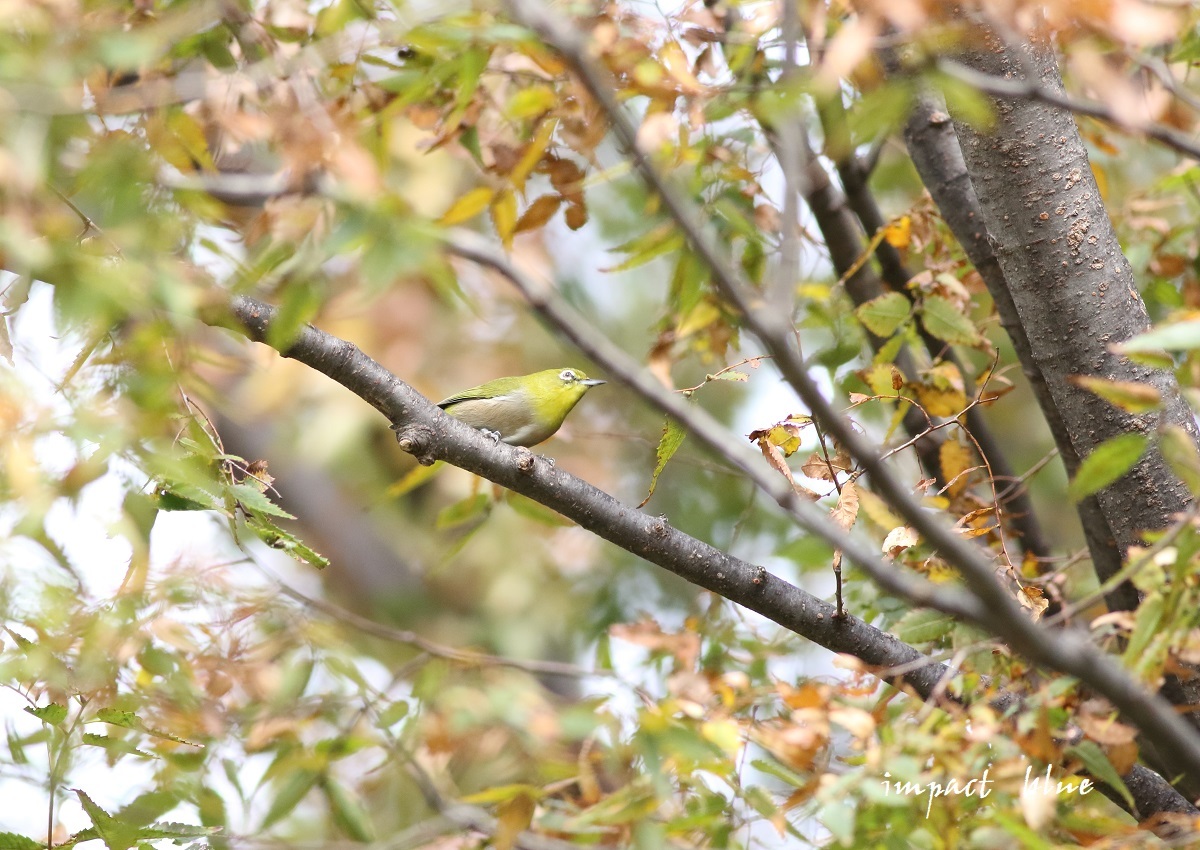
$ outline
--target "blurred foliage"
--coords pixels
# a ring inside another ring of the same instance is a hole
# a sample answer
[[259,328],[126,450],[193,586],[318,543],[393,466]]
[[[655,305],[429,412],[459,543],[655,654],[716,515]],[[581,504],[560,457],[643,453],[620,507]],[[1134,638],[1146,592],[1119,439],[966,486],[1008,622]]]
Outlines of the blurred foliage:
[[[949,694],[985,696],[984,675],[1029,697],[1020,714],[1003,718],[985,704],[927,706],[882,684],[855,658],[816,656],[786,632],[610,548],[542,508],[452,469],[417,470],[369,407],[316,374],[218,327],[231,292],[268,299],[283,312],[270,344],[283,349],[307,321],[352,341],[432,399],[497,376],[584,362],[537,322],[500,279],[444,254],[445,228],[477,226],[560,291],[657,376],[755,442],[767,463],[904,566],[946,583],[955,575],[870,490],[838,446],[822,439],[711,284],[708,271],[611,141],[605,116],[557,55],[493,8],[273,0],[13,0],[0,11],[0,264],[5,269],[0,340],[1,682],[6,686],[0,798],[38,801],[0,815],[0,847],[101,842],[113,850],[164,842],[221,848],[382,842],[394,847],[520,847],[522,829],[585,846],[722,847],[837,842],[844,846],[1049,846],[1142,841],[1135,822],[1099,795],[1082,793],[1074,770],[1113,780],[1137,761],[1133,731],[1067,681],[1040,679],[1001,646],[937,613],[913,610],[846,570],[849,612],[958,665]],[[926,502],[1005,559],[1005,581],[1031,614],[1095,587],[1070,529],[1055,537],[1056,560],[1022,559],[1001,492],[959,424],[968,407],[987,407],[1016,468],[1036,471],[1051,442],[1029,432],[1034,413],[984,290],[894,143],[919,79],[985,124],[986,100],[935,68],[961,31],[932,4],[802,2],[803,65],[783,75],[777,5],[750,1],[731,8],[599,6],[577,19],[640,125],[638,144],[702,204],[711,229],[752,282],[790,293],[809,361],[857,422],[889,447]],[[562,466],[633,505],[644,498],[676,527],[826,594],[835,553],[756,500],[753,488],[615,385],[592,393],[549,449]],[[1174,320],[1131,355],[1166,357],[1192,393],[1200,378],[1196,168],[1091,119],[1082,121],[1097,176],[1156,320]],[[1119,109],[1143,94],[1161,124],[1195,130],[1199,14],[1188,6],[1040,3],[1062,49],[1069,86]],[[916,273],[908,286],[855,306],[808,217],[786,223],[769,129],[837,106],[846,124],[817,145],[823,166],[858,150],[876,157],[870,185],[890,222],[866,241],[892,246]],[[1096,621],[1096,632],[1146,684],[1197,656],[1196,530],[1189,524],[1129,555],[1144,606]],[[1079,496],[1124,473],[1153,438],[1183,479],[1200,485],[1200,457],[1170,432],[1109,445],[1091,457],[1071,491]],[[914,405],[949,435],[933,469],[917,467],[899,425]],[[1030,479],[1047,529],[1071,522],[1060,472]],[[871,52],[886,30],[915,54],[909,76],[885,80]],[[1135,388],[1088,386],[1126,410],[1158,404]],[[923,352],[923,335],[939,344],[906,375],[895,365],[900,351]],[[1070,789],[1046,796],[1027,790],[1048,769]],[[780,272],[778,255],[794,232],[802,268]]]

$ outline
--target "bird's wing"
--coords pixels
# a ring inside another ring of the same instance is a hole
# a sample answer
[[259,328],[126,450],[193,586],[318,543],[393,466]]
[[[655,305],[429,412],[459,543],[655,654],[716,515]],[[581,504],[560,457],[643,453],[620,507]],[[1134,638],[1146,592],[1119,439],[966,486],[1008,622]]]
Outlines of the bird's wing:
[[503,379],[497,379],[476,387],[462,391],[437,403],[437,406],[443,409],[460,402],[484,399],[493,399],[510,393],[502,386]]

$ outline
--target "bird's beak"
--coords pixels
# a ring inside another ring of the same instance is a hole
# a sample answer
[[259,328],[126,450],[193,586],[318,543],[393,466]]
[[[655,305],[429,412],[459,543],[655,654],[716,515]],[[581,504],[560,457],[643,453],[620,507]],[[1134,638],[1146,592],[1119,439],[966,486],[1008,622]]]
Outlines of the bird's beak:
[[585,385],[589,387],[601,385],[607,383],[606,381],[597,379],[587,379],[581,382]]

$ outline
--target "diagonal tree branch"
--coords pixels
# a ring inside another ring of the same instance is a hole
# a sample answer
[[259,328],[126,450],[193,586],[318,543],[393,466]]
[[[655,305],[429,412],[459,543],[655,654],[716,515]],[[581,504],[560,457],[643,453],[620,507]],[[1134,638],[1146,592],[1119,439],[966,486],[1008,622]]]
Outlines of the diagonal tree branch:
[[750,298],[751,288],[717,245],[693,201],[666,179],[636,144],[636,130],[612,92],[616,91],[607,72],[591,59],[584,35],[555,13],[529,0],[508,0],[515,17],[562,54],[607,116],[613,131],[644,180],[655,190],[699,257],[709,266],[714,282],[724,297],[744,314],[746,325],[774,356],[782,374],[824,426],[868,472],[881,495],[955,567],[986,610],[985,628],[1006,640],[1015,651],[1047,667],[1076,676],[1103,694],[1170,757],[1172,765],[1183,772],[1200,778],[1200,735],[1164,700],[1150,693],[1117,663],[1088,642],[1085,636],[1071,631],[1053,633],[1031,622],[996,580],[993,567],[976,548],[958,536],[945,522],[926,513],[863,437],[854,431],[838,414],[808,374],[804,362],[792,346],[790,322],[764,310]]
[[[351,344],[307,325],[282,355],[303,362],[359,395],[395,424],[401,443],[425,462],[443,459],[538,501],[620,547],[713,592],[764,615],[781,626],[832,651],[851,654],[880,671],[890,681],[902,681],[925,700],[941,699],[956,670],[926,657],[898,639],[851,616],[835,617],[834,607],[760,568],[737,559],[670,527],[665,521],[624,506],[607,494],[520,449],[497,443],[444,413]],[[1140,817],[1155,812],[1198,812],[1160,776],[1139,765],[1123,778],[1134,797]],[[247,297],[235,297],[230,305],[236,328],[263,343],[277,310]],[[672,410],[677,399],[638,369],[624,377],[634,384],[652,387],[657,405]],[[515,284],[530,283],[493,250],[487,265],[504,270]],[[1020,698],[1002,691],[991,696],[990,705],[1000,712],[1017,707]],[[578,318],[556,312],[563,306],[542,298],[532,302],[546,318]],[[476,244],[451,243],[456,254],[475,260],[483,251],[483,242],[476,237]],[[1101,782],[1100,786],[1118,805],[1124,805],[1121,795]],[[700,420],[699,411],[685,408],[681,413],[690,420]]]

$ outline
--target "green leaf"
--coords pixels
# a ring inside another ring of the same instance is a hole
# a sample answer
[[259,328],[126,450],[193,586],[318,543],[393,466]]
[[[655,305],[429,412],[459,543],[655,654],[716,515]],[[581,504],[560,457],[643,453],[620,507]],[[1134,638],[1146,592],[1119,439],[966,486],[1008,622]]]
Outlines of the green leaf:
[[277,506],[262,492],[258,488],[244,482],[229,486],[228,491],[244,509],[269,516],[273,516],[288,519],[295,519],[295,517]]
[[410,709],[409,704],[403,700],[397,700],[380,713],[377,724],[381,728],[389,728],[408,716]]
[[1159,436],[1159,448],[1164,458],[1174,474],[1179,477],[1194,495],[1200,494],[1200,454],[1190,434],[1179,425],[1170,425],[1163,429]]
[[755,759],[751,761],[751,765],[758,770],[773,776],[790,785],[797,788],[804,786],[809,780],[774,760]]
[[179,805],[179,799],[175,794],[163,791],[149,791],[141,794],[118,812],[116,816],[130,823],[145,825],[152,823]]
[[110,708],[102,708],[97,712],[95,720],[124,728],[139,730],[142,728],[142,723],[134,712],[121,710]]
[[552,509],[545,506],[540,503],[512,491],[507,491],[505,499],[506,503],[517,513],[526,518],[550,527],[568,527],[575,526],[574,522],[564,517]]
[[141,750],[123,739],[91,733],[83,733],[82,738],[82,743],[89,746],[93,746],[103,749],[108,752],[113,761],[124,755],[131,755],[151,759],[158,758],[154,754]]
[[194,747],[202,747],[202,745],[181,738],[170,733],[149,728],[134,712],[109,708],[99,709],[94,721],[139,731],[150,736],[164,739]]
[[857,308],[855,312],[860,322],[874,335],[883,338],[890,337],[908,318],[912,310],[912,304],[902,293],[891,292],[866,302]]
[[656,464],[646,498],[638,505],[639,509],[645,505],[653,495],[660,475],[669,461],[680,447],[687,433],[676,420],[668,416],[665,420],[662,435],[656,451]]
[[293,534],[275,525],[259,515],[249,515],[245,524],[267,545],[280,550],[299,561],[310,564],[320,570],[330,565],[329,559],[314,550]]
[[1090,774],[1119,793],[1127,804],[1130,810],[1134,810],[1136,806],[1133,797],[1119,774],[1105,755],[1102,749],[1096,742],[1089,740],[1084,740],[1066,748],[1066,754],[1080,759],[1084,766]]
[[283,291],[276,316],[267,329],[267,344],[281,352],[285,351],[295,342],[311,320],[315,318],[323,303],[322,295],[314,285],[307,281],[290,283]]
[[1141,661],[1154,637],[1160,632],[1165,609],[1165,598],[1159,593],[1150,593],[1137,609],[1135,624],[1123,657],[1127,665],[1134,667]]
[[973,322],[955,307],[953,303],[943,296],[933,295],[923,299],[921,307],[921,320],[926,330],[935,338],[951,344],[973,344],[979,340],[979,334]]
[[110,850],[127,850],[138,841],[139,831],[136,826],[119,821],[94,802],[86,793],[78,789],[74,789],[81,805],[91,821],[96,833]]
[[1180,322],[1160,325],[1112,347],[1121,354],[1137,353],[1186,351],[1200,348],[1200,318]]
[[663,223],[613,249],[611,251],[627,254],[628,258],[616,266],[604,269],[605,272],[616,272],[625,271],[641,266],[661,256],[681,249],[685,243],[684,235],[671,223]]
[[54,703],[47,704],[49,705],[38,707],[25,707],[24,711],[51,725],[58,726],[66,719],[68,711],[66,706]]
[[41,843],[22,835],[6,832],[0,832],[0,850],[44,850],[45,844]]
[[900,640],[912,644],[926,643],[938,640],[949,634],[955,624],[954,617],[929,609],[920,609],[906,613],[896,624],[893,631]]
[[340,830],[353,840],[366,843],[374,839],[374,829],[367,810],[360,798],[345,786],[328,776],[323,782],[323,786],[333,819]]
[[466,498],[447,507],[440,511],[435,522],[435,527],[439,530],[444,530],[460,526],[478,519],[485,517],[490,510],[492,502],[488,495],[480,493]]
[[272,800],[260,828],[264,831],[290,814],[321,777],[320,772],[307,768],[296,768],[288,773],[286,777],[277,787],[276,795]]
[[1143,434],[1131,432],[1115,436],[1101,443],[1082,461],[1074,479],[1068,488],[1068,494],[1075,501],[1097,492],[1117,480],[1135,465],[1148,446],[1148,438]]

